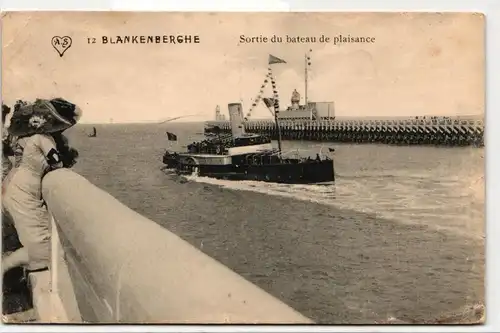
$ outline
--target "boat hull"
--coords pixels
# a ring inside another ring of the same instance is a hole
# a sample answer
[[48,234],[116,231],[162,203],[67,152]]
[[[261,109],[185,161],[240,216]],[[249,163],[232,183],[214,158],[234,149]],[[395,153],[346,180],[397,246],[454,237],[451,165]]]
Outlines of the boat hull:
[[173,157],[166,155],[162,159],[168,169],[172,169],[181,174],[197,174],[198,176],[229,180],[247,180],[277,183],[298,184],[307,184],[330,183],[335,181],[334,164],[333,160],[323,160],[319,161],[313,160],[294,163],[257,164],[245,165],[228,164],[224,165],[204,164],[195,163],[196,159],[185,159]]

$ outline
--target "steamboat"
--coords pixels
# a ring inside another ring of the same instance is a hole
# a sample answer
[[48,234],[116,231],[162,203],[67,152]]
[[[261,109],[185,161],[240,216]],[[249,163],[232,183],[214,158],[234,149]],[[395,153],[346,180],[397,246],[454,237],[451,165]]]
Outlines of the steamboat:
[[[163,162],[168,169],[174,169],[180,174],[194,174],[207,177],[230,180],[250,180],[279,183],[300,184],[310,184],[330,182],[334,182],[334,161],[327,156],[323,157],[318,154],[315,159],[296,156],[287,156],[292,152],[285,153],[281,151],[281,144],[277,149],[273,147],[270,138],[262,135],[244,133],[243,120],[240,103],[233,103],[228,105],[231,120],[232,132],[229,136],[218,135],[200,142],[194,142],[188,146],[188,152],[172,152],[167,150],[163,157]],[[240,121],[234,119],[238,114]]]
[[[322,151],[316,154],[315,158],[304,158],[294,151],[283,152],[279,124],[279,102],[276,85],[270,66],[268,76],[271,81],[274,94],[273,98],[261,98],[274,117],[278,133],[278,147],[273,147],[271,138],[263,135],[246,133],[244,123],[247,119],[242,112],[242,103],[232,103],[228,104],[231,131],[230,135],[222,135],[219,127],[212,127],[205,140],[187,145],[187,152],[176,152],[167,150],[163,156],[163,162],[166,168],[175,170],[178,174],[194,174],[207,177],[230,180],[251,180],[277,183],[304,184],[330,183],[335,180],[334,169],[334,162],[329,156],[323,156]],[[269,64],[284,63],[282,59],[269,55]],[[175,134],[166,132],[171,139],[177,140]]]

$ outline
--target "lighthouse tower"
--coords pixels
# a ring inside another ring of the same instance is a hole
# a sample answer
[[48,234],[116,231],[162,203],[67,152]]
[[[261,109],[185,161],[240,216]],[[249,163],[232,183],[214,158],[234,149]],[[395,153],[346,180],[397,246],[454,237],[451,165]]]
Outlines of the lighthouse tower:
[[220,107],[218,104],[216,107],[215,114],[215,118],[216,120],[220,120]]
[[292,94],[291,101],[291,109],[294,110],[298,110],[299,108],[300,99],[300,95],[296,89],[295,89]]
[[226,119],[225,115],[221,114],[220,107],[218,104],[216,107],[215,113],[215,117],[216,121],[224,121]]

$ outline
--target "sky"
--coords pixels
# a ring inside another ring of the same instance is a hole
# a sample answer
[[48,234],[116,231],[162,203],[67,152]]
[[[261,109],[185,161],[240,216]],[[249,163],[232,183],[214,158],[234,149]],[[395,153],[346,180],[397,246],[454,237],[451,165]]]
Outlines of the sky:
[[[16,12],[3,14],[2,39],[2,97],[4,103],[11,104],[18,99],[63,97],[79,105],[83,109],[82,123],[121,122],[153,122],[185,115],[198,115],[184,120],[213,120],[216,106],[227,116],[227,104],[242,101],[244,110],[249,109],[267,73],[269,53],[288,62],[272,66],[283,107],[289,104],[292,91],[296,88],[304,99],[304,53],[311,49],[308,96],[309,101],[334,101],[336,116],[356,117],[440,115],[444,116],[485,114],[485,20],[481,14],[463,13],[154,13],[122,12]],[[239,43],[240,36],[326,36],[332,39],[336,36],[373,37],[375,43]],[[200,44],[102,44],[102,36],[148,35],[165,35],[188,34],[199,35]],[[52,36],[71,36],[72,44],[61,58],[51,44]],[[271,114],[261,102],[250,118],[268,118]],[[88,38],[96,38],[96,44],[88,44]],[[270,97],[272,92],[268,85],[265,95]]]

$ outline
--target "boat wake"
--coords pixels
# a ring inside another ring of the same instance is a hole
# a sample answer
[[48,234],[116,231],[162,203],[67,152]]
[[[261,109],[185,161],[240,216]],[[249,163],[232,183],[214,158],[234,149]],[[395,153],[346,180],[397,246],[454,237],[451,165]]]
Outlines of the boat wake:
[[291,198],[325,204],[331,203],[331,199],[335,199],[336,188],[334,183],[308,184],[310,185],[296,184],[288,184],[270,183],[258,181],[233,181],[223,180],[207,177],[201,177],[194,174],[187,176],[183,176],[189,181],[190,181],[214,185],[229,189],[238,190],[249,191],[271,195]]
[[450,182],[455,183],[455,179],[442,180],[443,202],[435,199],[430,200],[427,192],[420,189],[423,182],[430,182],[434,180],[411,176],[408,180],[403,177],[396,182],[389,179],[374,176],[369,179],[365,177],[337,177],[336,183],[310,184],[284,184],[255,181],[231,181],[193,175],[181,176],[182,182],[194,182],[214,185],[222,188],[243,191],[248,191],[316,203],[333,207],[372,215],[378,218],[395,220],[401,223],[412,225],[425,225],[433,230],[440,231],[450,231],[456,234],[479,240],[484,240],[484,234],[472,233],[456,222],[459,216],[450,216],[448,220],[443,223],[436,223],[436,214],[440,215],[439,210],[446,201],[448,205],[452,204],[451,199],[457,199],[457,206],[464,193],[457,193],[455,198],[451,197],[448,190]]

